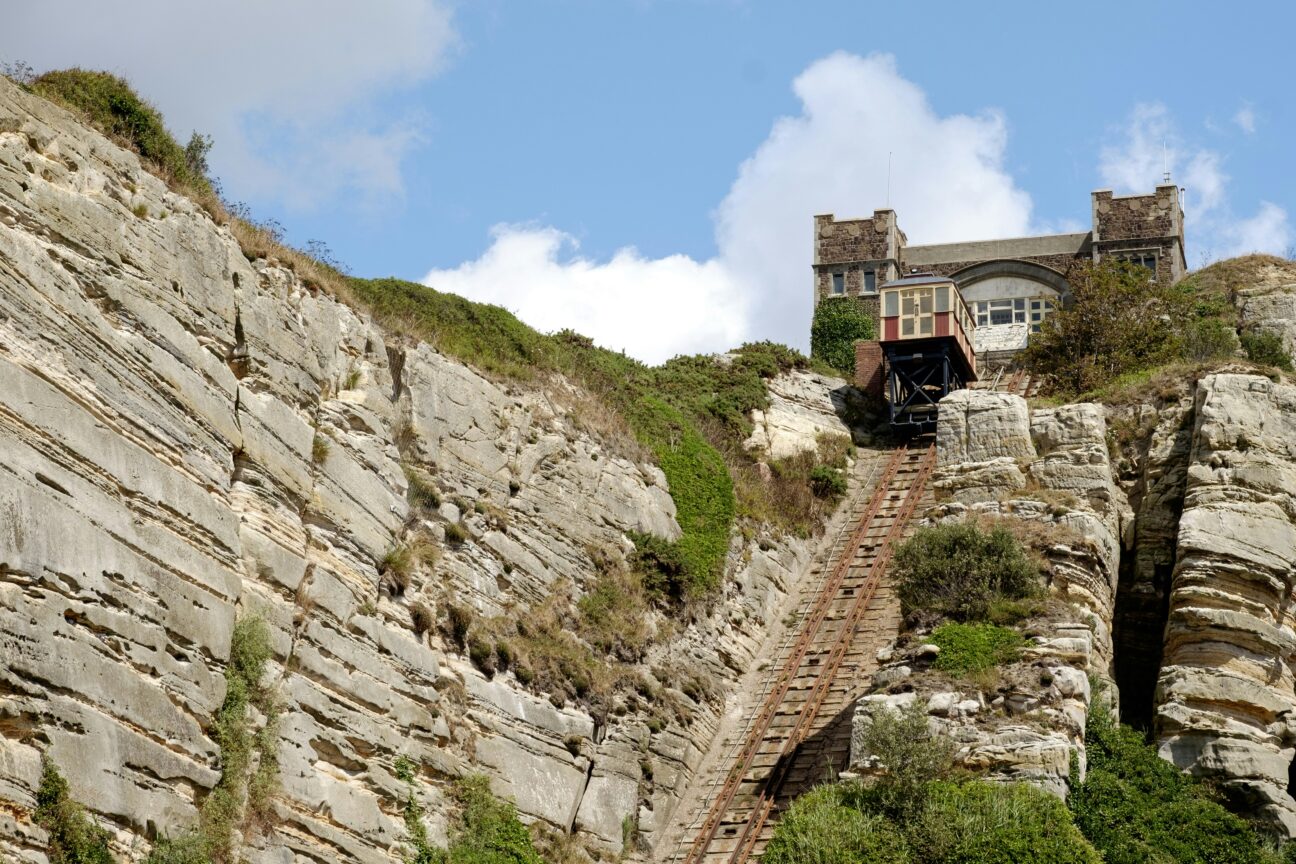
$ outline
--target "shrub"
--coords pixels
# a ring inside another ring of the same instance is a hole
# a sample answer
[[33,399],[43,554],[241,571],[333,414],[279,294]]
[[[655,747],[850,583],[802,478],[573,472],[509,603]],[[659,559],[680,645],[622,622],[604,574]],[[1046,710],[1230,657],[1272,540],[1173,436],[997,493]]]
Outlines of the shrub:
[[911,861],[906,840],[897,825],[878,815],[865,813],[848,802],[848,790],[842,783],[818,787],[798,798],[780,819],[761,860],[766,864],[906,864]]
[[543,864],[532,842],[529,832],[519,819],[513,805],[498,799],[490,791],[488,778],[478,775],[462,779],[455,787],[455,797],[461,809],[461,815],[451,833],[450,844],[445,860],[450,864]]
[[380,575],[392,596],[400,596],[407,590],[410,584],[416,563],[416,557],[410,545],[403,544],[395,547],[387,552],[379,563],[378,568]]
[[1249,359],[1254,363],[1275,367],[1288,372],[1294,371],[1292,358],[1285,348],[1280,334],[1268,331],[1252,330],[1244,333],[1241,338],[1241,344]]
[[465,649],[467,636],[474,617],[472,610],[468,607],[451,603],[446,605],[446,617],[445,634],[449,637],[453,644],[461,650]]
[[95,824],[80,805],[71,799],[68,784],[52,761],[47,756],[42,762],[41,780],[36,797],[35,822],[48,833],[47,853],[51,864],[115,864],[109,850],[109,833]]
[[1076,267],[1068,277],[1072,291],[1071,303],[1048,316],[1019,358],[1033,374],[1047,378],[1053,390],[1073,394],[1096,390],[1124,373],[1157,365],[1174,358],[1179,347],[1175,336],[1191,313],[1184,295],[1157,283],[1148,269],[1125,262],[1110,260]]
[[847,480],[842,470],[828,465],[818,465],[812,471],[810,477],[810,483],[813,494],[820,498],[829,499],[840,498],[847,491]]
[[869,804],[872,808],[891,818],[907,821],[922,810],[928,783],[945,775],[952,769],[955,748],[949,739],[933,734],[929,725],[925,704],[916,703],[901,710],[879,708],[873,712],[870,723],[861,730],[859,743],[861,751],[875,757],[884,773],[877,777],[868,789]]
[[123,80],[108,73],[75,68],[44,73],[32,81],[30,87],[37,94],[63,105],[80,114],[95,128],[138,153],[165,177],[202,191],[211,192],[211,186],[205,175],[206,155],[211,145],[210,139],[195,133],[187,149],[181,147],[167,130],[159,112],[142,98]]
[[962,621],[984,619],[995,601],[1002,598],[1015,599],[1033,596],[1039,593],[1038,568],[1007,528],[995,527],[987,532],[972,523],[956,523],[918,529],[911,538],[897,549],[894,561],[897,589],[905,611],[927,610]]
[[1074,775],[1069,803],[1078,828],[1103,855],[1107,864],[1132,864],[1149,861],[1203,864],[1228,861],[1232,864],[1265,864],[1271,859],[1261,840],[1244,820],[1228,812],[1212,795],[1209,788],[1159,757],[1138,732],[1115,724],[1108,713],[1094,709],[1090,714],[1086,731],[1088,773],[1082,785]]
[[421,636],[427,632],[435,625],[435,614],[429,606],[423,603],[415,603],[410,607],[411,623],[411,628],[416,635]]
[[407,490],[407,499],[412,506],[427,511],[434,510],[440,506],[441,500],[439,490],[427,475],[422,471],[409,465],[402,465],[408,483]]
[[815,306],[811,334],[811,358],[824,362],[849,376],[854,375],[855,363],[855,341],[875,339],[875,325],[873,319],[855,298],[841,297],[822,300]]
[[980,672],[1007,663],[1016,657],[1025,640],[1016,630],[991,624],[979,623],[973,624],[949,623],[937,628],[930,637],[930,642],[938,646],[941,650],[934,663],[935,668],[956,675],[964,675]]
[[326,462],[331,450],[330,440],[321,433],[317,431],[312,439],[311,454],[311,460],[314,465],[322,465]]
[[450,522],[445,525],[444,529],[446,542],[453,546],[461,546],[468,538],[468,533],[465,527],[459,522]]
[[1216,317],[1195,318],[1188,322],[1179,341],[1178,353],[1183,359],[1193,362],[1202,362],[1228,359],[1234,356],[1239,346],[1237,333],[1231,323]]
[[1025,783],[1003,784],[973,781],[964,783],[938,782],[931,784],[927,791],[925,811],[909,831],[910,842],[915,852],[915,860],[935,864],[1102,864],[1103,859],[1075,826],[1065,804],[1052,794]]

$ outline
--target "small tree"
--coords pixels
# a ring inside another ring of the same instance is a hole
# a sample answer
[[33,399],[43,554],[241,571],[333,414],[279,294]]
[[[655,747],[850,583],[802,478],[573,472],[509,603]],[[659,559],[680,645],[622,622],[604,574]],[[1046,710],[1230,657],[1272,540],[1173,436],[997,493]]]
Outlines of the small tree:
[[952,768],[955,748],[950,739],[933,735],[929,727],[925,704],[916,702],[900,710],[881,707],[875,710],[868,725],[862,729],[859,742],[862,750],[876,758],[885,773],[879,776],[868,790],[868,803],[890,818],[903,821],[916,816],[924,807],[926,791],[931,782],[947,775]]
[[811,334],[811,356],[849,375],[853,375],[855,367],[855,341],[875,339],[875,326],[872,318],[854,297],[838,297],[821,300],[815,308]]
[[1021,357],[1033,374],[1046,376],[1055,391],[1075,394],[1097,389],[1122,374],[1172,359],[1181,348],[1175,334],[1181,331],[1191,310],[1186,307],[1182,295],[1157,282],[1148,268],[1111,260],[1079,266],[1070,276],[1071,303],[1047,317]]
[[916,610],[927,610],[961,621],[986,619],[995,600],[1025,598],[1039,593],[1038,567],[1015,537],[1006,528],[998,527],[986,532],[970,522],[921,528],[895,552],[894,566],[899,595],[906,614]]

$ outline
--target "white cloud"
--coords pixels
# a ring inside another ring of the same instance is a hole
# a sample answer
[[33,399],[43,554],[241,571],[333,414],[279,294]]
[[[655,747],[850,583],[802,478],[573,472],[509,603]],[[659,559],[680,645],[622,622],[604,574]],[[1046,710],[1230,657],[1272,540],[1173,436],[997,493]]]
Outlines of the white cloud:
[[1261,201],[1255,215],[1224,227],[1221,238],[1223,242],[1222,253],[1223,257],[1259,252],[1284,255],[1291,248],[1293,241],[1293,232],[1285,209],[1271,202]]
[[1256,129],[1257,118],[1253,107],[1248,104],[1244,104],[1233,117],[1233,121],[1245,134],[1250,135],[1254,134]]
[[703,262],[680,256],[646,260],[632,250],[623,250],[606,263],[562,256],[562,246],[571,239],[555,228],[509,226],[495,230],[492,244],[480,259],[449,270],[433,270],[424,280],[432,286],[507,306],[537,328],[582,327],[600,343],[654,363],[677,353],[725,350],[747,340],[770,339],[805,348],[809,331],[813,214],[833,212],[841,218],[865,216],[886,203],[888,153],[892,154],[891,200],[912,243],[1020,235],[1030,230],[1031,201],[1003,168],[1007,126],[999,114],[939,116],[918,86],[900,76],[890,55],[857,56],[838,52],[809,66],[792,85],[803,106],[797,116],[780,118],[755,153],[740,166],[736,180],[714,214],[718,255]]
[[594,262],[576,255],[577,241],[569,235],[550,227],[500,225],[492,229],[493,244],[480,258],[451,270],[432,270],[425,280],[436,288],[513,309],[530,324],[546,332],[567,328],[596,337],[600,344],[655,363],[677,354],[697,351],[703,345],[715,348],[736,346],[744,339],[743,327],[749,312],[746,296],[727,268],[718,260],[698,262],[683,254],[647,260],[631,248],[620,249],[608,262]]
[[1259,202],[1256,212],[1249,217],[1237,215],[1229,198],[1229,177],[1224,169],[1224,159],[1218,152],[1191,144],[1184,139],[1164,104],[1136,104],[1124,125],[1115,130],[1118,142],[1102,148],[1098,165],[1102,179],[1119,193],[1145,193],[1161,181],[1166,169],[1185,189],[1185,242],[1192,267],[1220,258],[1253,252],[1286,253],[1294,236],[1285,209],[1268,201]]
[[[420,134],[417,117],[381,122],[368,106],[383,94],[434,75],[457,44],[447,0],[372,0],[363,4],[340,0],[229,0],[219,3],[188,0],[134,0],[125,4],[92,0],[43,0],[14,6],[0,31],[0,59],[26,61],[38,70],[76,65],[120,73],[161,109],[181,143],[194,129],[214,136],[213,166],[236,197],[274,198],[308,205],[340,192],[385,195],[401,194],[400,163]],[[273,139],[291,159],[268,161],[257,143]]]

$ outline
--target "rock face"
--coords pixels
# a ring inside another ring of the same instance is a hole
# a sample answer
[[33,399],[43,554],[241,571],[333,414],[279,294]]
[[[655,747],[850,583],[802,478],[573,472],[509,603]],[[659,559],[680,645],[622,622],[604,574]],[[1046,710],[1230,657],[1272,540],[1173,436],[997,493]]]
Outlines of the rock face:
[[[1296,836],[1296,803],[1290,794],[1296,750],[1296,633],[1293,610],[1296,580],[1296,387],[1256,375],[1224,372],[1161,394],[1161,404],[1120,408],[1110,419],[1099,405],[1073,405],[1032,411],[1017,397],[973,391],[952,394],[942,404],[936,486],[946,500],[926,515],[933,522],[987,514],[1042,528],[1052,597],[1065,602],[1073,614],[1025,625],[1031,643],[1021,661],[1004,669],[999,701],[927,671],[932,656],[920,630],[889,650],[874,693],[858,707],[854,771],[873,767],[859,739],[877,711],[917,700],[926,706],[931,725],[959,742],[961,763],[1005,779],[1026,779],[1063,794],[1071,750],[1082,756],[1091,676],[1109,687],[1128,720],[1152,726],[1162,757],[1220,785],[1237,810],[1263,818],[1287,837]],[[1243,292],[1243,304],[1263,295],[1274,310],[1285,301],[1269,285],[1264,294]],[[1123,453],[1115,465],[1108,448],[1119,446]],[[1120,689],[1110,687],[1118,668]]]
[[[61,767],[75,796],[114,832],[122,861],[143,858],[152,837],[194,824],[197,804],[220,777],[212,717],[222,704],[235,620],[257,614],[269,625],[273,655],[265,681],[283,706],[274,746],[281,766],[272,827],[248,839],[242,857],[257,862],[399,860],[407,848],[398,757],[410,760],[433,840],[445,837],[447,781],[480,770],[524,815],[617,853],[629,818],[649,848],[706,746],[724,690],[752,663],[766,623],[809,559],[806,542],[763,537],[733,545],[726,591],[711,613],[680,629],[644,665],[705,672],[718,690],[711,698],[677,695],[682,714],[662,728],[634,708],[608,718],[528,692],[510,673],[488,679],[434,633],[414,627],[416,607],[460,603],[485,617],[523,608],[568,585],[577,596],[597,575],[596,555],[624,556],[629,530],[677,537],[674,509],[662,472],[590,434],[558,393],[507,389],[425,346],[401,343],[274,261],[247,259],[227,229],[141,168],[137,158],[0,78],[0,743],[0,859],[43,862],[44,832],[30,821],[43,754]],[[437,567],[419,569],[408,586],[392,587],[383,561],[417,530],[442,539],[453,522],[466,532],[462,544],[444,542]],[[442,496],[439,513],[415,520],[406,499],[408,469],[433,479]],[[833,415],[823,391],[816,412]]]
[[777,375],[767,384],[770,404],[766,410],[753,412],[753,433],[743,445],[749,449],[759,449],[770,459],[780,459],[814,447],[819,435],[840,435],[844,433],[843,419],[854,410],[853,402],[857,395],[844,379],[830,377],[807,371],[795,370]]
[[1280,824],[1288,836],[1296,835],[1296,804],[1289,793],[1290,767],[1296,752],[1296,684],[1292,672],[1296,641],[1291,615],[1296,563],[1296,388],[1253,375],[1217,374],[1204,378],[1197,387],[1196,416],[1182,517],[1180,521],[1163,664],[1158,681],[1156,717],[1158,745],[1163,756],[1194,773],[1212,777],[1242,806]]
[[1066,792],[1072,752],[1084,768],[1084,732],[1091,696],[1089,677],[1109,683],[1112,676],[1112,622],[1122,535],[1131,515],[1123,493],[1114,482],[1106,444],[1106,421],[1100,405],[1080,404],[1031,412],[1021,396],[965,389],[942,399],[938,440],[938,467],[933,484],[944,501],[925,514],[928,522],[959,521],[974,516],[1001,519],[1047,558],[1054,612],[1024,624],[1030,640],[1020,659],[1003,669],[993,692],[987,693],[968,682],[962,685],[930,669],[934,647],[923,643],[924,631],[902,637],[873,683],[881,690],[862,699],[856,711],[850,770],[865,773],[875,768],[863,742],[863,733],[877,711],[893,709],[917,700],[926,706],[932,729],[958,743],[957,762],[966,768],[1004,780],[1028,781],[1061,795]]

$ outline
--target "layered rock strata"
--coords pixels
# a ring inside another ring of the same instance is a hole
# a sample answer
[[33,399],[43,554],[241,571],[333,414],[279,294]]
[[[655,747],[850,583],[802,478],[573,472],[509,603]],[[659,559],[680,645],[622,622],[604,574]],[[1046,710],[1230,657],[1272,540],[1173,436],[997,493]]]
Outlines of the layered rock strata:
[[[449,780],[481,770],[521,814],[618,852],[631,823],[649,847],[708,743],[725,688],[753,663],[765,626],[809,560],[806,542],[765,536],[733,542],[724,594],[711,610],[653,651],[643,668],[685,668],[714,682],[712,695],[673,693],[684,712],[663,727],[628,705],[606,716],[529,691],[508,672],[488,678],[414,618],[421,604],[437,614],[451,601],[486,617],[524,608],[566,586],[577,596],[599,572],[596,557],[625,555],[630,530],[677,537],[673,505],[662,472],[590,429],[579,392],[562,381],[524,392],[495,382],[425,346],[398,341],[272,260],[247,260],[229,231],[143,169],[138,160],[61,111],[0,81],[0,859],[43,861],[44,832],[31,821],[42,755],[60,765],[73,791],[112,832],[122,860],[142,858],[154,837],[195,823],[197,806],[221,775],[213,718],[221,705],[235,619],[256,614],[268,623],[273,655],[265,681],[282,707],[274,747],[281,767],[271,826],[246,837],[247,861],[393,861],[406,854],[404,803],[410,791],[396,760],[409,759],[432,839],[444,839]],[[417,532],[441,542],[439,562],[394,585],[384,562]],[[415,517],[406,501],[408,469],[432,480],[441,495],[440,510]],[[452,524],[465,533],[462,544],[445,540]],[[834,414],[825,390],[821,415]]]
[[938,467],[932,483],[943,501],[925,515],[929,523],[983,517],[1003,519],[1046,556],[1053,610],[1021,625],[1029,641],[1019,660],[1005,667],[990,692],[930,669],[937,649],[924,643],[925,630],[905,635],[878,658],[884,663],[873,681],[877,692],[862,699],[857,709],[850,770],[859,774],[878,769],[864,745],[865,730],[878,710],[890,710],[917,702],[925,706],[932,730],[957,742],[956,762],[968,769],[1000,779],[1032,782],[1060,795],[1066,792],[1072,754],[1084,769],[1084,731],[1092,696],[1090,677],[1110,685],[1112,670],[1112,622],[1122,537],[1131,517],[1124,495],[1114,482],[1106,442],[1105,414],[1099,405],[1081,404],[1030,411],[1024,399],[1008,394],[965,389],[942,399],[938,443]]
[[1218,781],[1239,807],[1277,823],[1288,837],[1296,835],[1296,803],[1289,792],[1292,760],[1296,753],[1296,680],[1293,676],[1296,642],[1291,611],[1296,582],[1296,387],[1253,375],[1217,374],[1205,377],[1196,387],[1195,420],[1165,635],[1164,660],[1157,683],[1156,731],[1160,754],[1181,767]]

